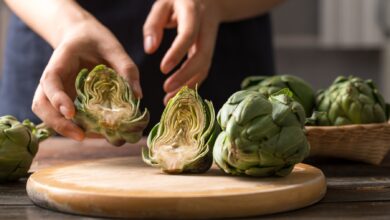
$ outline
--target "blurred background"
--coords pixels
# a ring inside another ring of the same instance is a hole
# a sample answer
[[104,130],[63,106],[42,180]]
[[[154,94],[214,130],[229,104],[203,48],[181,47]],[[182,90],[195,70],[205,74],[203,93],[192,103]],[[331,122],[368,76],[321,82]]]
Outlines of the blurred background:
[[390,13],[389,0],[287,0],[284,4],[277,8],[273,12],[274,41],[278,74],[291,74],[300,76],[312,83],[316,89],[328,86],[337,75],[355,75],[365,78],[370,78],[375,81],[388,101],[390,100],[390,76],[390,70],[388,66],[390,62],[389,52],[390,42],[386,37],[387,25],[390,20],[386,15]]
[[[390,25],[390,0],[285,0],[287,1],[272,12],[273,21],[275,54],[277,70],[278,74],[292,74],[302,77],[308,81],[317,89],[326,87],[339,75],[355,75],[365,78],[370,78],[375,81],[384,95],[387,101],[390,101],[390,45],[390,41],[386,36],[387,30]],[[0,71],[6,29],[7,17],[7,10],[1,0],[0,2]]]

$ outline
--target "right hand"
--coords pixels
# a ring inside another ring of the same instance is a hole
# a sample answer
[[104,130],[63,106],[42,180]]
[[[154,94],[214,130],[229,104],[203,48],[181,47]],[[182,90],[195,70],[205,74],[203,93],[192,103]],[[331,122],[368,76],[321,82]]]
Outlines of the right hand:
[[91,18],[73,25],[61,38],[51,57],[49,62],[44,71],[34,97],[32,105],[32,110],[42,121],[61,135],[72,138],[76,140],[82,140],[85,136],[84,131],[71,121],[76,112],[73,102],[76,95],[75,86],[75,79],[82,68],[86,68],[90,69],[99,64],[106,64],[110,66],[114,69],[128,81],[133,89],[135,94],[138,98],[142,98],[142,92],[139,81],[139,73],[137,67],[111,32],[94,18]]

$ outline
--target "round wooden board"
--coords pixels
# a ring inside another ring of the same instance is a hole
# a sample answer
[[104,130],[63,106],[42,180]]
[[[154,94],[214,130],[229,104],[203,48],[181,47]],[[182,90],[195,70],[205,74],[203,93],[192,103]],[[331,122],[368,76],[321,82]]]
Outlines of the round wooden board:
[[215,166],[205,174],[191,175],[172,175],[164,174],[158,169],[147,166],[139,157],[116,158],[81,162],[74,164],[52,167],[35,172],[29,179],[27,185],[27,192],[32,201],[39,206],[70,213],[94,216],[111,217],[142,218],[208,218],[239,217],[260,215],[296,209],[310,205],[320,200],[326,192],[326,182],[323,173],[317,168],[304,164],[298,164],[288,177],[258,178],[227,176]]

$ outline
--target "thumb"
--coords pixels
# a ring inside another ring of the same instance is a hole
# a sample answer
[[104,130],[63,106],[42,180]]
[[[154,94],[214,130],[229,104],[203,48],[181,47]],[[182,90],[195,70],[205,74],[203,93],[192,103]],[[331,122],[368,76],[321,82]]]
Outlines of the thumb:
[[137,98],[142,98],[143,94],[142,95],[142,90],[140,84],[140,80],[139,73],[138,69],[136,65],[133,61],[128,55],[125,51],[122,46],[119,45],[117,49],[114,53],[104,53],[105,55],[104,59],[105,58],[111,66],[114,69],[128,82],[131,87],[132,90]]

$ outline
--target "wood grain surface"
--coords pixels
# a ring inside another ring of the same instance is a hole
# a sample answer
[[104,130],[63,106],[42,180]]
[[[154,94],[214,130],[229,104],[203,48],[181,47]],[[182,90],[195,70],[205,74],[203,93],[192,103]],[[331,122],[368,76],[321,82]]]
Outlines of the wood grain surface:
[[70,165],[57,166],[41,170],[33,174],[27,182],[27,192],[32,201],[40,206],[70,213],[105,217],[186,219],[191,218],[201,218],[205,219],[214,218],[255,216],[296,209],[310,205],[318,201],[324,196],[326,189],[326,183],[323,173],[317,168],[303,164],[298,164],[288,177],[259,178],[239,177],[228,176],[215,167],[203,174],[191,175],[170,175],[162,173],[159,169],[150,167],[143,163],[140,157],[123,157],[117,158],[80,162]]
[[[304,161],[321,169],[327,178],[327,192],[324,198],[319,202],[311,206],[296,210],[270,215],[246,218],[239,219],[292,219],[296,220],[321,219],[389,219],[390,213],[390,155],[387,156],[381,166],[377,166],[346,160],[330,158],[321,158],[317,157],[309,158]],[[92,139],[86,140],[81,143],[63,138],[51,138],[41,144],[32,170],[38,170],[42,168],[54,165],[89,159],[106,158],[122,156],[134,156],[139,155],[141,146],[145,146],[145,140],[133,145],[127,145],[117,148],[107,144],[104,140]],[[49,210],[34,205],[28,197],[26,191],[26,179],[22,179],[18,182],[0,185],[0,219],[4,220],[13,219],[48,219],[61,220],[96,219],[96,218],[67,214]]]

